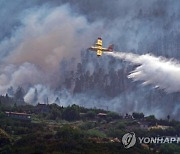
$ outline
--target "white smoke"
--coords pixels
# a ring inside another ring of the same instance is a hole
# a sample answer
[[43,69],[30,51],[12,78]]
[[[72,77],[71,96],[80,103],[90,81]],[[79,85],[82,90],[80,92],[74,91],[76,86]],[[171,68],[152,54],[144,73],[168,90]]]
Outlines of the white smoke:
[[5,94],[8,88],[12,86],[12,87],[16,87],[23,86],[25,89],[32,85],[39,83],[44,83],[42,77],[41,79],[42,74],[43,73],[39,71],[34,64],[32,64],[27,62],[17,66],[19,65],[10,64],[6,66],[1,66],[0,75],[0,90],[1,94]]
[[136,65],[139,65],[127,76],[130,78],[134,80],[135,81],[142,81],[144,85],[148,85],[151,84],[155,86],[153,87],[157,87],[161,89],[164,89],[167,93],[180,92],[180,64],[177,60],[173,59],[167,59],[163,57],[155,57],[154,55],[148,54],[141,55],[129,53],[121,52],[115,52],[113,53],[107,53],[107,54],[117,58],[122,59],[126,61],[128,61]]
[[55,103],[55,99],[59,96],[59,93],[55,92],[51,89],[50,88],[43,85],[38,84],[40,85],[35,85],[29,89],[29,90],[24,97],[25,102],[33,104],[37,104],[38,102],[43,103],[51,103],[49,104]]
[[[32,8],[27,10],[23,12],[21,20],[22,25],[13,31],[13,35],[9,38],[6,38],[0,42],[0,52],[6,52],[6,57],[0,57],[0,94],[5,94],[8,88],[12,86],[12,87],[17,88],[18,86],[22,86],[28,94],[24,98],[29,102],[33,101],[31,100],[33,92],[32,88],[37,88],[39,93],[40,101],[42,101],[41,97],[45,95],[50,95],[50,90],[54,91],[59,86],[62,75],[61,72],[60,65],[63,60],[66,59],[76,58],[76,62],[79,59],[81,50],[87,48],[89,44],[93,43],[94,36],[99,35],[102,24],[99,22],[89,23],[84,16],[78,14],[72,11],[69,5],[63,5],[59,7],[55,7],[51,8],[46,5],[36,8]],[[70,69],[74,69],[76,67],[76,63],[71,64]],[[40,89],[38,85],[43,85]],[[42,87],[45,88],[45,91],[42,90]]]

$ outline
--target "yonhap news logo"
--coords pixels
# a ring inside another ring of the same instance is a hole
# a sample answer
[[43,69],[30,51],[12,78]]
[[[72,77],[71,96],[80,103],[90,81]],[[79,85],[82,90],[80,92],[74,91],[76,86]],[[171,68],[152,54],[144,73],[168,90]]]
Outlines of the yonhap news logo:
[[125,148],[127,148],[127,149],[135,145],[136,141],[136,137],[134,132],[129,133],[125,134],[122,138],[122,142]]
[[137,142],[141,144],[157,144],[172,143],[178,143],[176,144],[180,143],[180,137],[139,137],[137,138],[134,132],[129,132],[131,133],[126,133],[122,138],[122,142],[124,146],[124,148],[128,149],[129,148],[133,147],[136,143]]

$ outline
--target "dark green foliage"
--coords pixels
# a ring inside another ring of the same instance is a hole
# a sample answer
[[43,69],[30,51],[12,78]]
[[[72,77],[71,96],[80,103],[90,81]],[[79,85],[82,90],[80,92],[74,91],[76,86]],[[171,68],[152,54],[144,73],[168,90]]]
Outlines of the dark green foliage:
[[142,113],[137,113],[135,112],[131,115],[136,119],[143,119],[144,118],[144,114]]
[[88,136],[94,137],[105,138],[106,136],[106,134],[97,130],[93,129],[87,131]]
[[133,120],[132,121],[128,121],[124,123],[128,126],[132,126],[137,125],[137,121]]
[[51,104],[50,106],[49,104],[50,112],[48,113],[48,117],[46,117],[52,120],[62,119],[62,108],[60,107],[56,104]]
[[18,87],[14,95],[15,101],[16,99],[19,103],[20,104],[24,103],[24,98],[25,92],[23,88],[22,87]]
[[93,111],[89,111],[86,113],[86,117],[90,119],[94,119],[96,115],[97,114]]
[[110,118],[114,119],[118,119],[122,118],[118,113],[112,112],[108,112],[107,116]]
[[0,110],[0,118],[4,118],[6,116],[5,113]]
[[66,140],[80,140],[86,135],[79,129],[70,127],[69,125],[66,125],[62,127],[62,128],[58,130],[56,134],[56,138]]
[[157,120],[154,115],[151,115],[145,118],[146,120],[146,121],[151,123],[151,125],[155,125],[157,122]]
[[124,122],[119,122],[116,127],[119,129],[125,129],[126,127],[126,123]]
[[65,109],[64,110],[62,114],[62,118],[68,121],[73,121],[81,119],[80,118],[80,114],[77,106],[76,105],[72,105],[70,108],[70,106]]
[[[135,120],[131,119],[124,119],[116,113],[112,112],[105,111],[100,109],[87,109],[83,107],[76,105],[65,107],[61,107],[55,104],[45,106],[48,108],[47,112],[41,113],[36,112],[36,106],[26,105],[19,105],[18,103],[14,102],[9,106],[2,105],[2,102],[0,102],[0,127],[3,133],[1,134],[7,134],[0,138],[1,147],[0,148],[0,153],[70,153],[104,153],[102,154],[111,153],[124,153],[122,154],[135,153],[135,154],[144,153],[148,154],[154,153],[158,150],[162,153],[170,153],[172,150],[175,154],[179,152],[178,145],[167,146],[159,145],[150,145],[153,149],[153,151],[146,150],[142,148],[140,144],[135,145],[134,147],[129,149],[125,149],[121,143],[111,143],[110,140],[114,138],[118,138],[121,140],[122,136],[126,133],[130,131],[135,132],[136,136],[168,136],[172,135],[174,136],[179,135],[180,129],[180,125],[178,121],[158,120],[153,116],[151,116],[141,119],[142,114],[138,114],[139,117]],[[8,111],[25,112],[32,114],[32,122],[28,122],[16,119],[12,119],[6,116],[4,111]],[[138,129],[139,126],[138,121],[140,122],[145,121],[151,123],[166,125],[171,126],[167,130],[158,129],[146,130]],[[96,115],[101,112],[108,114],[106,117],[101,119]],[[8,102],[11,98],[7,96],[6,97],[2,96],[0,100],[4,100]]]
[[172,144],[164,144],[162,145],[161,145],[160,149],[160,153],[165,154],[179,154],[180,152],[180,145]]
[[122,138],[122,137],[125,133],[125,131],[118,129],[114,128],[110,128],[109,130],[108,128],[107,135],[107,136],[115,138],[118,137],[118,138]]
[[156,121],[156,119],[154,115],[151,115],[147,117],[146,116],[146,120],[152,122],[152,121]]
[[17,102],[12,98],[7,95],[5,96],[0,96],[0,109],[3,110],[7,108],[10,108],[8,107],[15,105],[13,104]]
[[2,146],[10,143],[11,139],[11,138],[5,131],[0,128],[0,147],[2,147]]
[[95,122],[85,122],[79,127],[83,130],[88,130],[96,127],[97,125],[97,123]]

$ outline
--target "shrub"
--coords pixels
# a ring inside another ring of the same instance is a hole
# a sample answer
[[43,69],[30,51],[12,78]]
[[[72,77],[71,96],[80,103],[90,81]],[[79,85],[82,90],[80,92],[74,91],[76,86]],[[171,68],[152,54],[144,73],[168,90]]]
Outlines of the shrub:
[[10,143],[11,139],[11,138],[4,130],[0,129],[0,147],[6,144]]
[[96,114],[94,111],[89,111],[86,113],[86,117],[90,119],[91,119],[95,118]]
[[125,129],[126,128],[126,124],[124,122],[120,122],[117,124],[117,128],[120,129]]
[[81,140],[84,136],[83,132],[76,128],[73,128],[68,125],[64,125],[63,127],[58,130],[56,134],[56,138],[66,140]]
[[68,121],[72,121],[79,120],[80,119],[80,115],[77,109],[78,108],[68,107],[64,110],[64,111],[62,115],[62,118]]
[[111,118],[113,119],[111,120],[115,119],[119,119],[120,118],[119,114],[118,114],[114,112],[110,112],[106,115]]
[[94,128],[96,125],[96,123],[94,122],[85,122],[87,123],[83,123],[80,127],[82,130],[86,130]]
[[96,137],[105,138],[106,137],[106,133],[105,135],[104,133],[94,129],[90,129],[92,130],[88,130],[87,133],[88,135],[92,137]]

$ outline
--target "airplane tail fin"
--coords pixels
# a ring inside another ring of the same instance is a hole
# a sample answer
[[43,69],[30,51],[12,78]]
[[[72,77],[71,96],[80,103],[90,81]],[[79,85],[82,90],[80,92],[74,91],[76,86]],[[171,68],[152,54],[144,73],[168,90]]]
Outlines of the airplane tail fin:
[[109,51],[112,52],[113,52],[114,45],[112,43],[108,48]]

